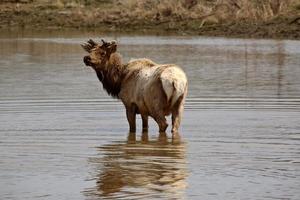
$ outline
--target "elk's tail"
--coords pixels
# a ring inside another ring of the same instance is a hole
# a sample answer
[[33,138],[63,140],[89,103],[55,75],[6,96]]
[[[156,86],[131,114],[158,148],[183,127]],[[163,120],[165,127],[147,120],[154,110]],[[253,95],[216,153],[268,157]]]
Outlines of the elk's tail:
[[161,77],[160,77],[163,89],[167,97],[168,102],[170,102],[171,108],[178,100],[178,99],[184,95],[185,95],[187,88],[187,79],[185,74],[180,68],[173,66],[175,67],[171,67],[167,68],[162,72]]

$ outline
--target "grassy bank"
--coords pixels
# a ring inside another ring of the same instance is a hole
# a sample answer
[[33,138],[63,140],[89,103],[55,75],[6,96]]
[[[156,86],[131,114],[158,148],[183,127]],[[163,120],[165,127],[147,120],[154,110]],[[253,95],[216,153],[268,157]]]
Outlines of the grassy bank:
[[268,38],[281,38],[300,39],[300,0],[50,0],[3,0],[0,4],[0,28],[7,28],[19,27],[26,28],[68,28],[91,29],[99,28],[102,29],[122,31],[163,31],[176,32],[179,34],[192,34],[216,36],[245,37]]

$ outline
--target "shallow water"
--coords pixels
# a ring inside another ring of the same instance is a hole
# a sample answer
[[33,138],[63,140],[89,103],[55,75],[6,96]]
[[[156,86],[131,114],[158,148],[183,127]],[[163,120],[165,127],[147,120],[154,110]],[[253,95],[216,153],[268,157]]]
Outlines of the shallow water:
[[149,134],[142,134],[139,122],[137,135],[127,133],[127,122],[122,104],[106,95],[92,70],[84,66],[81,59],[85,54],[78,45],[90,37],[97,38],[95,33],[27,33],[1,32],[0,38],[0,199],[296,199],[300,198],[300,41],[208,38],[196,37],[116,35],[112,37],[102,36],[120,41],[119,50],[127,62],[130,58],[148,57],[159,63],[177,63],[185,70],[189,79],[189,93],[186,104],[181,130],[181,138],[171,139],[169,128],[167,135],[159,134],[155,123],[151,120]]

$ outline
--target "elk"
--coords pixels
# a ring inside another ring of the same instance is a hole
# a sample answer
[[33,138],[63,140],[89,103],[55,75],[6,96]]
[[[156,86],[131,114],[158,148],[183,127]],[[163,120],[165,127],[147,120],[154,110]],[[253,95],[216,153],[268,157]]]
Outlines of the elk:
[[186,76],[180,67],[173,64],[157,64],[148,59],[144,58],[132,60],[127,63],[122,63],[122,57],[117,51],[117,45],[116,41],[107,42],[102,39],[102,44],[94,41],[90,39],[81,46],[90,54],[83,58],[85,65],[92,67],[95,71],[99,80],[109,95],[122,101],[126,109],[126,114],[129,125],[130,132],[136,132],[136,114],[141,114],[143,131],[148,131],[148,116],[152,117],[157,123],[159,127],[159,132],[165,132],[168,126],[166,116],[172,114],[172,134],[177,133],[180,125],[185,99],[187,94],[188,84]]

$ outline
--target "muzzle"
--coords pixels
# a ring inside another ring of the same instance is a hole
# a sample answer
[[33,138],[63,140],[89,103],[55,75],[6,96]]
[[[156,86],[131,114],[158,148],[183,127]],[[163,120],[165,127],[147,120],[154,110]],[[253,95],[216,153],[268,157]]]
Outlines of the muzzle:
[[91,60],[90,56],[84,56],[83,61],[84,62],[86,66],[91,66]]

